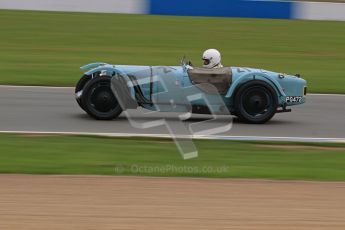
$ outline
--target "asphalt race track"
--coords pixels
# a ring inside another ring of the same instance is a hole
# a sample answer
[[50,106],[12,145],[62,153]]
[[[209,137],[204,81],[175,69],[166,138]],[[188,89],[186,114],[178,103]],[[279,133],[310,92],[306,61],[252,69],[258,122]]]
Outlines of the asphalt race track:
[[[83,111],[79,107],[74,98],[74,88],[44,87],[34,87],[0,86],[0,132],[19,132],[78,133],[85,134],[90,133],[112,135],[143,135],[164,136],[169,134],[168,129],[163,126],[142,129],[133,127],[124,114],[112,121],[98,121],[91,118]],[[307,103],[303,105],[292,107],[292,112],[276,114],[272,120],[266,124],[260,125],[244,124],[234,119],[231,128],[228,132],[216,134],[223,139],[271,139],[288,140],[321,141],[345,141],[345,95],[307,95]],[[222,117],[215,121],[209,122],[205,122],[209,116],[203,115],[193,115],[193,117],[182,123],[186,127],[192,124],[196,125],[200,129],[207,129],[213,127],[224,127],[233,121],[231,117]],[[172,113],[154,113],[143,115],[139,110],[133,118],[137,123],[155,121],[163,118],[167,120],[170,124],[178,126],[181,121]]]

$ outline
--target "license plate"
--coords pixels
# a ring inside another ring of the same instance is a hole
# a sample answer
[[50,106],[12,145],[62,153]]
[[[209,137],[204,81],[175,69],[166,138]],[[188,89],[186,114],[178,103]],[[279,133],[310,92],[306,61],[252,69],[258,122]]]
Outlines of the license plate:
[[300,103],[302,101],[302,97],[300,96],[289,96],[287,97],[286,98],[286,103]]

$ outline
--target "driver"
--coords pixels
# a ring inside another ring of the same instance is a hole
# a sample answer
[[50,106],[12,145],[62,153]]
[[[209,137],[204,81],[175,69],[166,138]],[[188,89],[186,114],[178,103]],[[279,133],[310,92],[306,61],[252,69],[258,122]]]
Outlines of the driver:
[[209,49],[205,51],[204,52],[202,57],[203,63],[203,67],[206,68],[210,69],[215,68],[221,68],[223,67],[221,63],[221,55],[219,51],[215,49]]

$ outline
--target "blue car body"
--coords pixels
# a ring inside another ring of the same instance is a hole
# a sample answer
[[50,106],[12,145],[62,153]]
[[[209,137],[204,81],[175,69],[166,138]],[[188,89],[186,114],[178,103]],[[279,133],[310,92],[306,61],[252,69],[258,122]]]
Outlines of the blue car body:
[[[150,110],[158,110],[164,112],[179,112],[188,111],[190,108],[185,106],[185,89],[192,90],[196,93],[206,94],[208,98],[208,103],[204,100],[194,100],[190,101],[190,105],[213,107],[212,111],[221,113],[224,109],[224,105],[231,113],[243,118],[240,106],[235,103],[244,103],[244,107],[250,107],[254,102],[265,103],[269,106],[268,103],[274,104],[274,112],[287,112],[291,111],[287,107],[304,103],[306,94],[306,81],[299,76],[278,73],[261,69],[238,67],[225,67],[221,70],[230,73],[226,86],[220,86],[223,90],[215,94],[204,90],[202,87],[193,87],[197,84],[191,77],[191,71],[197,69],[202,73],[202,68],[195,68],[191,66],[184,60],[180,66],[148,66],[126,65],[114,65],[103,63],[91,63],[80,68],[85,71],[83,83],[76,87],[76,98],[81,107],[85,109],[82,98],[84,94],[84,88],[90,80],[100,77],[107,77],[111,79],[115,76],[122,78],[126,84],[120,87],[127,87],[130,96],[133,100],[138,102],[138,105]],[[243,119],[252,123],[263,123],[270,119],[257,119],[258,115],[253,116],[254,120]],[[266,93],[260,93],[260,88],[255,87],[256,83],[262,86],[263,91],[269,88]],[[139,90],[143,101],[138,99],[136,90]],[[246,85],[252,87],[252,91],[246,92]],[[239,90],[246,95],[242,96],[238,96]],[[86,110],[91,116],[102,119],[102,117],[93,116],[86,108]],[[162,86],[162,83],[168,86],[169,90]],[[171,99],[173,99],[175,106],[171,106]],[[212,72],[207,72],[208,76],[213,76]],[[219,96],[223,101],[219,103]],[[202,75],[197,78],[202,80]]]

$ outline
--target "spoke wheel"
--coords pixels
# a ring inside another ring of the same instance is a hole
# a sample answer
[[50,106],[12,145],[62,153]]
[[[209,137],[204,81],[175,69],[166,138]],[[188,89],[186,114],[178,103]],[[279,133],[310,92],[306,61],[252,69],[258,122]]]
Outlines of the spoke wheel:
[[116,109],[118,103],[109,86],[106,82],[101,82],[99,83],[94,85],[91,89],[89,96],[90,105],[94,108],[93,109],[103,113],[111,112],[112,110]]
[[277,94],[271,86],[264,82],[260,81],[251,81],[240,87],[236,95],[235,102],[236,112],[240,119],[248,123],[264,123],[271,119],[274,115],[276,111],[277,107]]
[[115,118],[121,114],[122,110],[116,98],[111,89],[110,82],[110,77],[97,77],[89,81],[85,87],[83,94],[84,94],[82,101],[85,106],[85,111],[91,116],[97,119],[104,120],[109,120]]

